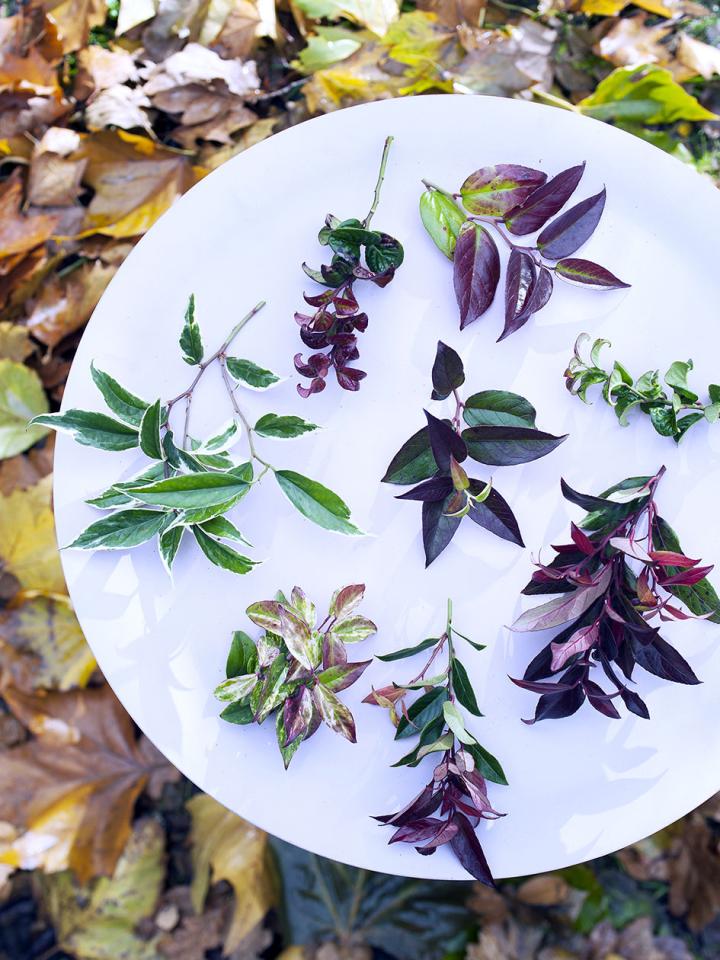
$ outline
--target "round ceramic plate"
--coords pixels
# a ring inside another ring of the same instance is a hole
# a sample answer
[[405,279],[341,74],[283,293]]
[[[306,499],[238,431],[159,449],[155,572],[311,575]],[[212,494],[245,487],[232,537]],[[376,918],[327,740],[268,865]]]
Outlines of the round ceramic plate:
[[[379,624],[379,634],[353,653],[383,653],[443,631],[447,597],[453,597],[456,627],[488,649],[461,651],[486,718],[472,721],[479,738],[503,763],[511,786],[491,786],[491,800],[507,817],[479,831],[489,862],[498,877],[549,870],[608,853],[650,834],[694,808],[720,787],[720,656],[717,625],[694,621],[665,628],[705,683],[684,688],[638,672],[638,688],[653,718],[608,720],[586,706],[571,719],[524,726],[537,698],[510,683],[542,645],[536,634],[512,634],[505,628],[523,608],[519,595],[539,549],[563,537],[580,513],[560,496],[561,475],[577,489],[596,493],[625,477],[667,469],[658,502],[690,555],[720,562],[717,492],[720,487],[720,429],[703,423],[693,428],[680,446],[657,436],[642,415],[624,430],[603,402],[587,407],[565,392],[562,373],[580,331],[612,340],[613,353],[636,373],[692,356],[695,382],[702,387],[718,378],[720,277],[712,238],[720,217],[720,199],[709,182],[658,150],[609,126],[556,109],[503,98],[437,96],[388,101],[345,110],[300,125],[255,146],[210,175],[172,208],[131,253],[101,301],[83,337],[65,392],[64,407],[104,409],[88,373],[91,359],[141,397],[174,396],[192,379],[176,345],[188,296],[194,291],[205,344],[217,346],[240,316],[262,297],[269,303],[238,338],[235,351],[289,378],[271,392],[248,396],[249,413],[298,413],[325,428],[296,441],[262,441],[273,463],[301,471],[333,488],[348,502],[367,537],[342,537],[315,527],[295,512],[269,476],[234,515],[264,563],[242,578],[211,566],[192,543],[183,543],[171,584],[152,545],[125,553],[64,551],[64,567],[75,610],[105,675],[137,724],[188,777],[232,810],[277,836],[336,860],[390,873],[433,878],[467,878],[447,848],[422,858],[409,847],[387,845],[389,832],[370,817],[402,807],[430,777],[432,760],[416,769],[390,767],[403,753],[383,710],[360,703],[369,688],[406,676],[416,662],[374,663],[345,697],[356,716],[359,743],[353,746],[324,727],[284,772],[270,722],[259,728],[225,724],[211,692],[223,674],[232,630],[251,627],[244,614],[247,604],[298,584],[320,605],[343,583],[365,582],[364,612]],[[554,172],[587,160],[577,199],[607,187],[606,213],[583,252],[632,284],[630,291],[596,292],[560,284],[550,304],[518,333],[496,345],[502,325],[502,294],[481,320],[459,332],[450,265],[429,240],[417,215],[422,176],[456,190],[467,174],[485,163],[515,162]],[[523,393],[537,408],[539,428],[570,437],[556,452],[532,464],[495,470],[494,481],[516,512],[528,549],[520,549],[469,523],[430,569],[424,570],[419,504],[395,501],[398,488],[379,483],[392,455],[423,421],[437,339],[456,347],[464,359],[469,391],[497,388]],[[298,396],[291,357],[302,348],[293,315],[312,283],[303,277],[300,262],[319,263],[325,251],[315,239],[326,213],[362,217],[369,206],[384,137],[395,136],[375,227],[402,239],[407,257],[391,286],[358,291],[371,322],[359,345],[367,377],[357,395],[341,391],[335,382],[307,402]],[[55,490],[59,542],[68,543],[98,514],[83,501],[139,467],[137,452],[104,453],[58,438]],[[206,377],[192,409],[197,434],[227,420],[226,398],[215,370]]]

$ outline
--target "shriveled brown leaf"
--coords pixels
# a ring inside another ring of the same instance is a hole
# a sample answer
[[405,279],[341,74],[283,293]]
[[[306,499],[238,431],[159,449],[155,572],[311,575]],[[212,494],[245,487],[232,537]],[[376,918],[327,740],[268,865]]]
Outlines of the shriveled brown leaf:
[[483,924],[501,923],[508,916],[509,908],[508,900],[499,889],[489,887],[483,884],[475,883],[472,888],[472,893],[468,901],[468,908],[479,915]]
[[31,850],[35,841],[50,846],[58,842],[66,852],[64,859],[82,884],[97,875],[111,875],[130,833],[130,823],[136,798],[145,787],[157,794],[163,784],[179,775],[146,738],[136,739],[133,724],[108,685],[90,690],[30,695],[9,689],[4,695],[13,712],[36,738],[3,754],[3,771],[7,785],[0,795],[0,818],[24,829],[24,844]]
[[56,274],[41,288],[40,295],[34,303],[27,322],[28,328],[34,337],[50,347],[54,347],[67,335],[84,326],[116,270],[115,266],[96,261],[84,264],[63,278]]
[[205,144],[198,155],[203,166],[211,170],[215,169],[235,156],[257,143],[267,138],[275,132],[278,125],[277,117],[268,117],[256,121],[249,127],[244,130],[241,135],[230,144],[218,148],[209,144]]
[[29,216],[24,215],[21,210],[23,199],[23,188],[20,170],[15,170],[7,180],[0,185],[0,258],[9,257],[20,253],[24,253],[43,243],[53,234],[58,222],[56,217],[40,214]]
[[477,942],[468,946],[465,960],[534,960],[544,935],[542,928],[522,926],[509,917],[503,924],[490,924],[481,929]]
[[668,863],[667,854],[671,841],[670,831],[662,831],[616,853],[626,872],[636,880],[645,882],[650,880],[668,882]]
[[720,910],[720,851],[718,844],[701,813],[695,813],[684,822],[682,832],[673,844],[669,864],[670,885],[669,908],[672,915],[685,917],[690,930],[699,931],[714,919]]

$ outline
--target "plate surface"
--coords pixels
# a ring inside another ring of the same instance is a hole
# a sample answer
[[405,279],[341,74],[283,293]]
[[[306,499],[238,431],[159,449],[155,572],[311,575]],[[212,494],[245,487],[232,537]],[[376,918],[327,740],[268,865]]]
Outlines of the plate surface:
[[[578,511],[560,498],[560,475],[581,491],[596,492],[623,478],[668,467],[657,500],[690,555],[720,562],[717,497],[720,486],[720,429],[698,424],[677,449],[639,416],[623,431],[604,403],[586,407],[565,392],[562,374],[576,337],[583,330],[613,341],[612,353],[635,373],[692,356],[699,387],[718,379],[720,277],[711,238],[720,219],[720,199],[712,186],[678,161],[612,127],[553,108],[495,98],[438,96],[381,102],[331,114],[283,132],[230,161],[180,200],[137,246],[112,282],[87,328],[65,391],[64,406],[105,409],[88,373],[91,359],[145,399],[174,396],[193,379],[176,346],[187,298],[194,291],[205,345],[213,349],[250,305],[265,297],[270,305],[240,334],[235,351],[290,378],[271,392],[247,396],[248,413],[297,413],[326,428],[298,440],[262,442],[275,465],[298,469],[342,494],[369,538],[346,538],[317,529],[292,509],[270,477],[233,515],[265,563],[243,578],[210,566],[193,544],[183,544],[171,585],[151,545],[126,553],[63,553],[68,585],[81,625],[109,682],[140,727],[187,776],[234,811],[275,835],[331,858],[385,872],[435,878],[467,878],[446,849],[429,858],[387,843],[389,832],[369,817],[403,806],[430,776],[432,761],[414,770],[389,768],[401,754],[383,710],[359,704],[367,689],[408,675],[416,661],[374,665],[346,695],[359,727],[356,747],[323,728],[284,773],[270,722],[256,729],[223,723],[211,691],[221,679],[232,629],[247,628],[246,604],[298,583],[321,605],[337,585],[366,582],[364,612],[379,624],[379,633],[356,652],[386,652],[442,631],[446,598],[453,597],[456,627],[489,649],[461,651],[486,718],[472,724],[481,740],[504,764],[511,788],[491,785],[491,801],[509,816],[480,832],[489,863],[500,878],[553,869],[614,851],[681,817],[720,788],[720,658],[717,626],[702,621],[668,626],[666,631],[705,682],[690,689],[638,673],[638,690],[648,702],[653,719],[606,720],[586,706],[572,719],[525,727],[519,719],[532,714],[536,698],[509,683],[541,646],[536,634],[512,634],[504,627],[521,611],[519,592],[531,572],[531,555],[564,535]],[[494,343],[502,327],[502,295],[486,316],[463,332],[458,331],[450,266],[425,235],[416,210],[423,176],[456,190],[469,171],[502,160],[540,167],[551,174],[582,160],[588,161],[577,199],[607,186],[608,199],[601,225],[582,252],[633,284],[629,291],[599,293],[561,285],[547,308],[506,342]],[[437,339],[461,351],[470,392],[496,387],[522,393],[537,407],[539,428],[571,436],[553,455],[521,467],[495,469],[494,481],[516,512],[528,549],[521,550],[468,523],[428,571],[423,570],[419,505],[394,501],[398,489],[378,483],[393,453],[422,423]],[[384,136],[396,136],[375,227],[402,239],[407,260],[387,289],[358,290],[371,322],[360,343],[361,365],[369,374],[359,394],[343,393],[333,381],[322,395],[304,401],[297,396],[291,356],[302,348],[292,313],[302,305],[302,260],[317,264],[325,251],[314,239],[326,212],[362,217],[369,206]],[[97,514],[82,501],[139,467],[135,453],[102,453],[58,438],[55,489],[58,541],[68,543]],[[193,405],[193,429],[200,435],[228,417],[219,376],[210,371]]]

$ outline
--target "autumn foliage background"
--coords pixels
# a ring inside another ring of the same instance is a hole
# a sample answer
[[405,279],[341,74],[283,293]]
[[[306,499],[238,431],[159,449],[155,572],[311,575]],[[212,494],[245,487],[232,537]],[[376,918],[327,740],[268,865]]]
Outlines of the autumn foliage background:
[[130,960],[227,958],[451,960],[679,960],[720,956],[720,797],[657,835],[611,857],[550,875],[501,883],[498,892],[470,884],[427,883],[364,873],[319,859],[264,836],[187,783],[135,728],[95,667],[70,605],[56,549],[51,501],[52,437],[25,424],[32,415],[57,407],[83,325],[133,244],[186,189],[228,159],[274,133],[311,116],[360,102],[434,91],[531,98],[618,124],[713,178],[719,175],[720,7],[680,0],[307,0],[1,0],[0,22],[0,957],[16,960]]

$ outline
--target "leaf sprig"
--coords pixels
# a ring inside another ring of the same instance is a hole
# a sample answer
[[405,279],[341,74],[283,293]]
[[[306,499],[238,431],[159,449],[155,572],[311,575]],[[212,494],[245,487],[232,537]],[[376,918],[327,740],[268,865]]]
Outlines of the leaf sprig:
[[[520,329],[531,317],[545,306],[551,297],[555,278],[600,289],[616,289],[629,286],[605,268],[591,261],[570,256],[590,238],[600,220],[606,200],[605,189],[575,205],[554,219],[578,186],[585,167],[583,163],[563,171],[549,180],[543,171],[515,164],[500,164],[482,167],[468,176],[458,193],[453,194],[424,179],[426,190],[420,197],[420,214],[426,230],[442,253],[454,262],[454,287],[460,314],[460,330],[484,315],[493,302],[500,280],[500,257],[491,229],[510,251],[505,281],[505,324],[498,342]],[[534,246],[521,246],[512,241],[511,236],[525,236],[541,230]]]
[[[350,535],[362,534],[350,519],[350,510],[339,496],[318,482],[296,472],[275,467],[257,452],[256,438],[292,439],[317,429],[317,425],[295,416],[266,413],[252,426],[237,400],[238,388],[263,390],[279,382],[279,376],[247,359],[228,355],[232,341],[265,303],[258,303],[234,328],[219,348],[206,359],[195,311],[194,296],[190,297],[179,342],[184,361],[198,370],[187,389],[168,401],[147,402],[131,393],[108,374],[91,364],[93,379],[114,417],[98,412],[72,409],[39,417],[34,421],[68,433],[79,443],[110,452],[138,448],[151,462],[129,481],[116,483],[87,503],[111,513],[86,528],[68,547],[88,550],[133,548],[157,537],[159,551],[165,567],[170,573],[185,531],[190,532],[209,562],[237,574],[247,574],[257,563],[227,544],[226,540],[251,545],[226,516],[269,471],[289,501],[306,518],[328,530]],[[218,364],[234,416],[220,432],[200,443],[188,433],[194,393],[207,369]],[[170,420],[175,406],[185,404],[181,441],[177,444]],[[250,458],[238,464],[229,453],[244,431]]]
[[439,419],[425,410],[427,424],[406,441],[393,458],[382,480],[392,484],[418,484],[396,499],[422,501],[422,528],[426,567],[430,565],[450,543],[464,517],[468,516],[472,521],[500,538],[524,546],[518,523],[510,507],[491,482],[469,477],[461,463],[469,458],[483,464],[504,466],[529,462],[547,455],[565,440],[566,436],[555,436],[538,430],[535,424],[536,411],[524,397],[507,391],[487,390],[475,393],[462,402],[458,391],[465,381],[464,365],[456,350],[439,341],[432,372],[432,400],[444,400],[452,396],[455,402],[453,418]]
[[286,768],[302,742],[311,738],[322,722],[354,744],[356,740],[355,723],[351,712],[336,695],[357,681],[372,661],[348,662],[346,644],[363,641],[376,632],[375,623],[354,612],[364,597],[365,584],[353,584],[334,592],[326,618],[318,625],[315,606],[298,586],[294,587],[289,600],[280,592],[275,599],[252,603],[245,612],[251,621],[265,631],[256,642],[241,630],[234,633],[226,668],[227,679],[215,689],[215,698],[227,704],[220,716],[228,722],[239,724],[261,723],[275,711],[277,742]]
[[388,137],[385,142],[372,205],[363,222],[355,218],[341,220],[329,213],[318,235],[319,244],[329,247],[333,254],[331,262],[316,270],[303,263],[303,269],[310,278],[329,289],[317,295],[304,295],[305,301],[317,310],[312,314],[296,313],[295,318],[300,327],[300,335],[303,342],[313,353],[305,360],[300,352],[294,358],[295,369],[303,376],[310,379],[309,386],[297,385],[298,394],[306,398],[325,389],[327,375],[333,368],[340,388],[356,392],[367,373],[349,364],[359,358],[357,334],[365,331],[368,324],[368,315],[361,311],[353,288],[357,281],[369,281],[380,287],[387,286],[405,257],[400,241],[384,233],[369,228],[378,205],[392,137]]
[[[467,728],[458,704],[477,717],[482,717],[468,673],[455,652],[454,636],[461,637],[478,651],[485,648],[460,634],[452,625],[452,604],[449,599],[446,628],[441,637],[424,640],[414,646],[380,656],[386,662],[408,658],[429,649],[429,659],[418,675],[405,684],[395,684],[372,691],[363,702],[389,708],[396,741],[419,736],[416,746],[392,766],[415,766],[432,754],[442,754],[430,782],[406,807],[395,813],[375,817],[379,822],[396,829],[388,843],[404,842],[414,844],[419,854],[428,855],[447,842],[464,868],[479,881],[494,887],[492,875],[475,830],[482,819],[495,819],[503,815],[493,809],[488,799],[486,780],[507,786],[507,781],[501,765]],[[448,655],[445,668],[432,677],[426,676],[444,651]]]
[[[659,514],[654,500],[657,486],[665,471],[664,466],[655,476],[628,478],[596,496],[579,493],[561,480],[563,497],[588,512],[579,526],[571,525],[571,543],[555,547],[556,557],[547,565],[541,563],[522,592],[527,595],[554,594],[558,596],[523,613],[511,627],[516,631],[536,631],[562,628],[529,664],[522,679],[513,679],[518,686],[541,695],[533,718],[525,723],[571,716],[586,702],[607,717],[620,718],[615,702],[619,697],[630,712],[648,719],[648,707],[631,686],[636,665],[665,680],[686,684],[700,683],[687,661],[662,637],[653,622],[684,621],[695,617],[720,622],[720,599],[705,575],[713,569],[685,555],[674,531]],[[612,686],[609,694],[590,675],[599,668]],[[690,613],[674,604],[676,597]]]
[[604,345],[610,346],[610,340],[596,339],[590,348],[588,358],[584,360],[581,350],[590,340],[590,336],[584,332],[577,339],[572,356],[564,373],[567,390],[587,403],[587,391],[595,385],[602,386],[602,397],[614,410],[620,424],[627,427],[629,410],[636,408],[648,415],[656,432],[663,436],[671,437],[678,443],[690,427],[703,419],[713,424],[720,419],[720,384],[710,384],[708,388],[709,402],[704,404],[688,384],[688,376],[693,367],[693,360],[673,362],[664,375],[664,384],[671,389],[669,394],[660,381],[659,370],[649,370],[635,380],[623,364],[615,361],[609,372],[600,366],[600,354]]

